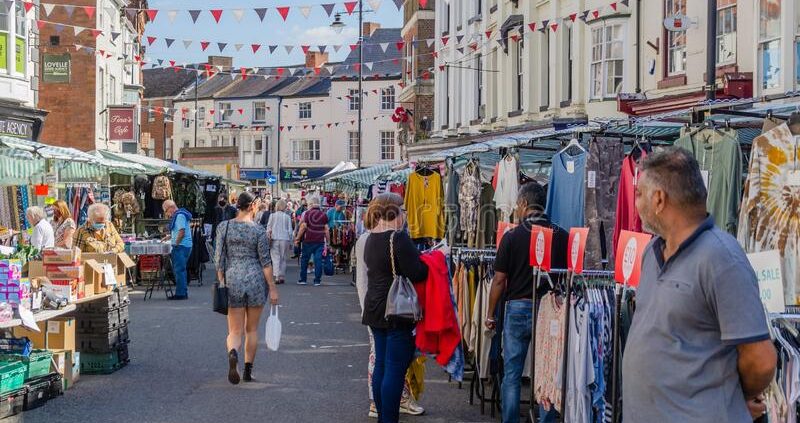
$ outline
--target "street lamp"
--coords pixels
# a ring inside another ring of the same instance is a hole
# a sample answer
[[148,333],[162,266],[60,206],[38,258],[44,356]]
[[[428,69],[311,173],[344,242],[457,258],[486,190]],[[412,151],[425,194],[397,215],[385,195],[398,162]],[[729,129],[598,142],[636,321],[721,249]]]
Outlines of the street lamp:
[[330,25],[333,30],[338,34],[340,34],[346,25],[342,22],[342,20],[341,13],[336,13],[334,22]]
[[[358,61],[359,66],[358,71],[358,94],[359,98],[358,105],[358,144],[357,167],[361,168],[361,161],[363,141],[362,140],[362,121],[363,99],[362,87],[363,81],[363,46],[364,42],[363,31],[363,0],[358,0],[358,12],[359,30],[358,44],[359,48]],[[332,29],[340,34],[345,25],[343,21],[340,13],[336,13],[334,22],[330,25]]]

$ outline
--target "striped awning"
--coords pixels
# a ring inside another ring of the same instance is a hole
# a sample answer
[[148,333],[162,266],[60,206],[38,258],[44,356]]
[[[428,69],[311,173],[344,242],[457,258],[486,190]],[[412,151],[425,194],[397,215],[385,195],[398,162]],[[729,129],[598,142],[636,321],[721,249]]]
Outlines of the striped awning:
[[660,125],[656,126],[620,126],[607,128],[604,132],[608,135],[614,135],[634,137],[642,137],[672,140],[677,139],[680,135],[682,125]]
[[387,163],[353,171],[345,174],[335,176],[328,180],[334,181],[342,185],[356,187],[360,188],[367,187],[372,184],[382,175],[390,172],[392,168],[399,163]]

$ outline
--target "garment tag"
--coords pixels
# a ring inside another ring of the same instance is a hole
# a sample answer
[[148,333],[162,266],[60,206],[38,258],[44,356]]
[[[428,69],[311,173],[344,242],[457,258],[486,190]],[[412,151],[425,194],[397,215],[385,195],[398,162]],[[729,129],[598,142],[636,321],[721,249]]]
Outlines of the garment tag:
[[792,170],[788,172],[787,179],[787,184],[790,186],[800,186],[800,170]]
[[638,178],[639,170],[638,165],[634,170],[633,186],[638,186]]
[[593,189],[596,188],[596,171],[588,171],[587,174],[587,188]]
[[566,166],[568,173],[572,174],[573,173],[575,172],[575,162],[573,161],[567,161]]
[[707,170],[701,170],[701,175],[706,189],[708,189],[709,185],[709,171]]
[[58,321],[48,321],[47,325],[47,333],[59,334],[60,332],[60,325]]
[[557,320],[551,320],[550,325],[550,336],[558,336],[559,332],[559,321]]

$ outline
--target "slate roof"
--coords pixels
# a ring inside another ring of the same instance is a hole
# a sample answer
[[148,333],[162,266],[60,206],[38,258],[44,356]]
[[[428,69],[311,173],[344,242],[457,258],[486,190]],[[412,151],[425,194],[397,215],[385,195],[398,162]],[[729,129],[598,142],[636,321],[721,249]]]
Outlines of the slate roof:
[[[292,81],[286,78],[279,78],[272,77],[265,79],[262,77],[271,73],[267,70],[260,70],[257,75],[252,75],[245,79],[240,76],[237,77],[230,86],[226,87],[214,95],[215,98],[251,98],[262,97],[268,95],[275,95],[275,91],[292,84]],[[229,79],[231,78],[227,75],[220,75]]]
[[321,96],[326,95],[330,92],[331,86],[331,80],[327,78],[314,78],[310,79],[306,78],[297,80],[274,92],[273,95],[285,97]]
[[[397,47],[397,43],[403,40],[401,34],[401,28],[379,28],[373,32],[371,36],[365,38],[363,63],[374,62],[372,70],[365,66],[363,70],[365,78],[377,74],[383,77],[388,76],[398,77],[402,75],[402,51],[398,51]],[[334,71],[334,77],[358,77],[358,71],[352,66],[340,67]],[[358,64],[359,52],[357,49],[350,52],[344,62],[345,64],[349,65]],[[380,44],[388,43],[385,54]],[[397,58],[397,64],[392,60]]]
[[194,84],[195,80],[195,72],[185,71],[181,70],[176,72],[171,68],[154,68],[143,70],[143,84],[145,88],[144,94],[144,98],[174,97],[180,94],[182,90]]
[[[235,81],[231,79],[228,74],[217,74],[210,79],[201,81],[197,90],[197,95],[198,99],[207,99],[214,98],[216,94],[233,84]],[[193,86],[192,88],[187,90],[185,94],[180,98],[183,100],[190,100],[195,98],[195,90]]]

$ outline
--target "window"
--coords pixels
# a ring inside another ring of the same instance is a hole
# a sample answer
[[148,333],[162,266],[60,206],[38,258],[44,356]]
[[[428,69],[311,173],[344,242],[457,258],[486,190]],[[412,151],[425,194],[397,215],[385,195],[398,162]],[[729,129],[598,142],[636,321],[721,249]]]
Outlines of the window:
[[514,108],[517,112],[523,110],[524,88],[524,77],[523,73],[524,69],[524,40],[520,39],[516,44],[515,71],[515,84]]
[[304,120],[311,119],[312,117],[312,106],[311,102],[304,102],[298,104],[299,115],[299,119]]
[[621,24],[609,24],[592,30],[590,81],[590,98],[599,99],[616,96],[622,88],[623,74],[623,44],[624,32]]
[[109,95],[108,104],[116,104],[117,100],[116,99],[116,78],[114,75],[110,75],[109,78]]
[[395,131],[380,131],[381,149],[381,160],[395,160]]
[[216,147],[220,146],[220,141],[219,136],[212,136],[211,139],[211,147]]
[[[444,83],[444,103],[445,107],[444,124],[445,127],[449,127],[450,119],[449,121],[450,103],[449,89],[451,85],[451,78],[452,74],[448,65],[445,68]],[[449,10],[449,4],[448,7],[448,12]]]
[[353,160],[358,161],[360,158],[360,148],[359,133],[356,131],[349,131],[348,134],[349,156],[349,160]]
[[484,80],[482,60],[482,56],[478,53],[475,60],[475,68],[477,73],[476,78],[477,78],[476,91],[476,119],[482,119],[485,115],[485,108],[483,96],[484,88]]
[[226,146],[230,146],[228,144],[228,139],[225,135],[221,136],[221,143],[220,145],[224,147]]
[[165,145],[165,150],[164,155],[165,153],[165,159],[170,160],[172,159],[172,144],[173,140],[170,138],[168,138]]
[[737,7],[736,0],[718,0],[717,25],[717,35],[716,39],[717,47],[717,64],[720,65],[736,63],[736,45],[737,23]]
[[190,128],[191,124],[190,126],[191,119],[187,117],[184,117],[182,120],[183,124],[183,128],[186,129]]
[[197,140],[197,147],[205,147],[205,139],[201,138]]
[[190,144],[190,140],[188,139],[183,139],[182,143],[184,144],[182,146],[184,149],[189,148]]
[[550,76],[550,31],[545,30],[542,34],[542,42],[541,57],[540,61],[541,67],[540,107],[544,108],[549,106],[550,82],[549,78]]
[[781,0],[759,0],[759,56],[760,84],[763,89],[771,89],[780,87],[781,71]]
[[561,78],[562,76],[561,93],[561,100],[564,102],[569,102],[572,98],[572,87],[573,65],[573,51],[572,46],[573,34],[573,30],[572,26],[567,26],[561,34],[562,36]]
[[266,122],[266,102],[254,102],[253,111],[253,122]]
[[205,121],[205,107],[199,107],[198,111],[196,111],[198,121],[202,123]]
[[356,89],[350,89],[349,92],[349,110],[351,111],[355,111],[359,110],[360,106],[361,98],[360,100],[359,91]]
[[148,102],[147,107],[147,118],[148,122],[154,122],[155,118],[155,111],[153,106],[153,102]]
[[220,110],[221,122],[230,122],[230,117],[232,116],[233,112],[232,108],[231,103],[220,103],[219,106]]
[[320,161],[320,140],[293,140],[293,161]]
[[391,87],[381,89],[381,110],[385,111],[389,110],[393,111],[395,108],[395,91],[393,86]]
[[[667,75],[673,75],[685,73],[686,59],[686,31],[667,31],[666,39],[667,43],[666,59],[667,63]],[[686,0],[665,0],[665,16],[682,15],[686,15]]]
[[444,33],[449,33],[450,28],[450,19],[451,7],[449,2],[445,2],[445,7],[443,15],[441,30]]

